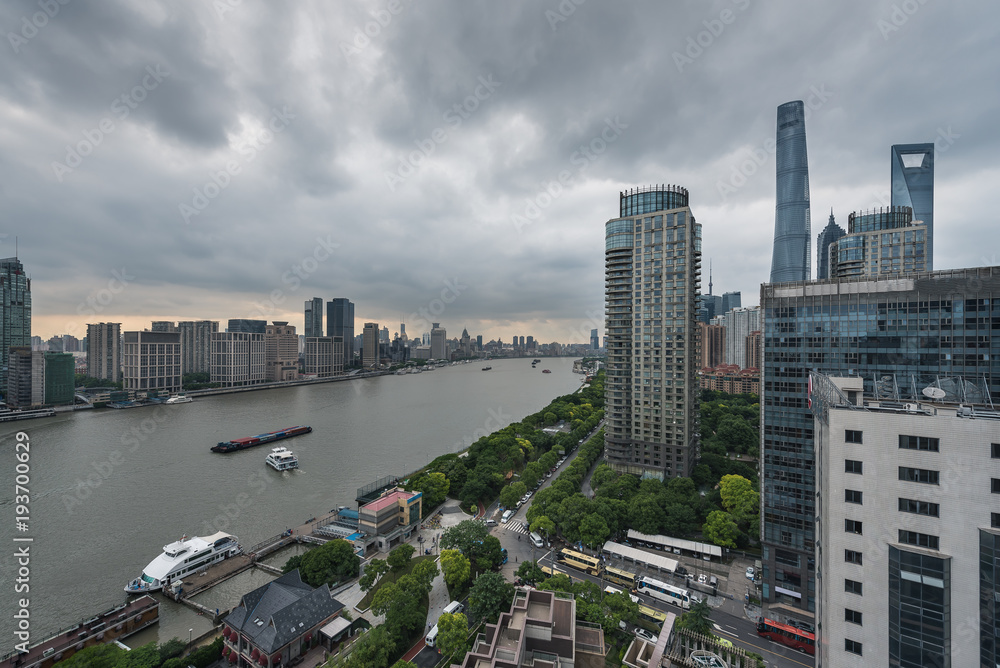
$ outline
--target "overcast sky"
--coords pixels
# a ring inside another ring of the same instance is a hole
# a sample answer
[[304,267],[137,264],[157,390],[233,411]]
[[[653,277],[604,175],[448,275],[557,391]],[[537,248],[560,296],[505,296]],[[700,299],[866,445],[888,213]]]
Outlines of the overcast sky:
[[359,323],[375,321],[419,335],[432,315],[455,337],[465,328],[488,339],[531,334],[542,341],[584,341],[592,326],[603,328],[604,223],[617,215],[619,190],[657,183],[683,184],[703,230],[704,267],[714,264],[714,293],[742,290],[744,306],[758,303],[760,283],[769,276],[774,218],[774,156],[765,148],[774,137],[776,106],[796,98],[806,101],[813,237],[825,226],[831,206],[845,228],[848,212],[888,203],[891,144],[936,141],[935,268],[997,264],[999,232],[995,194],[999,182],[1000,10],[995,0],[695,1],[652,2],[395,0],[275,3],[252,0],[141,2],[46,0],[2,3],[0,21],[6,35],[0,60],[0,194],[3,202],[2,255],[18,253],[32,279],[34,335],[85,334],[86,322],[121,321],[127,329],[149,327],[149,321],[259,317],[302,325],[304,299],[350,297]]

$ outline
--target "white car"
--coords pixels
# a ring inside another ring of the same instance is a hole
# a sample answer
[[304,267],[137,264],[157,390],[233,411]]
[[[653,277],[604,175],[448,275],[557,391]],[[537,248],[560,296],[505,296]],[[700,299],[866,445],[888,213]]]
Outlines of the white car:
[[755,576],[755,570],[753,566],[751,566],[746,569],[746,573],[745,574],[748,579],[753,580]]
[[635,636],[649,643],[657,643],[658,637],[646,630],[638,627],[635,631]]
[[699,574],[698,576],[698,580],[699,584],[707,584],[707,576],[704,574]]

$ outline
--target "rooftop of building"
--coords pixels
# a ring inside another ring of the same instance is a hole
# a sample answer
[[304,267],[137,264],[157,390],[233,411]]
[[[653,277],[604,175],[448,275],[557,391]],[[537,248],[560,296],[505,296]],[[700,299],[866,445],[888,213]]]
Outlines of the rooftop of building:
[[362,509],[372,512],[377,512],[391,506],[397,505],[400,500],[408,500],[419,494],[415,492],[409,492],[397,489],[382,496],[377,499],[362,506]]
[[[891,292],[912,289],[912,282],[923,280],[943,281],[948,280],[956,280],[963,281],[963,285],[968,285],[968,281],[1000,280],[1000,266],[988,266],[939,270],[926,272],[900,273],[886,274],[875,276],[858,276],[777,283],[764,283],[761,287],[761,298],[772,297],[795,296],[792,291],[808,296],[824,294],[837,294],[829,291],[829,286],[837,284],[851,286],[847,289],[840,292],[860,293],[871,292]],[[814,290],[797,291],[800,288],[814,288]],[[961,294],[963,290],[952,290],[953,294]]]

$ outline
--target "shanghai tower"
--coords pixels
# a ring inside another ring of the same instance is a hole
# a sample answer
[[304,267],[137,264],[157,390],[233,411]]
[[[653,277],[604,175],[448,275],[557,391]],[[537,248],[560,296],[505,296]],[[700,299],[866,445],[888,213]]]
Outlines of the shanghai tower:
[[801,100],[780,105],[777,110],[776,155],[776,203],[775,226],[770,283],[811,280],[811,247],[809,188],[804,106]]

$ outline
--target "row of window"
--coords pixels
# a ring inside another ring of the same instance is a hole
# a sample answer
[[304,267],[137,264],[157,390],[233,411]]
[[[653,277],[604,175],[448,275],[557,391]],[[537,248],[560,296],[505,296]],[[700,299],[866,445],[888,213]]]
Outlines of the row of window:
[[[904,449],[939,452],[939,438],[907,435],[899,435],[899,448]],[[845,430],[845,442],[853,444],[863,444],[863,432],[859,430]],[[999,444],[993,444],[993,456],[996,458]]]

